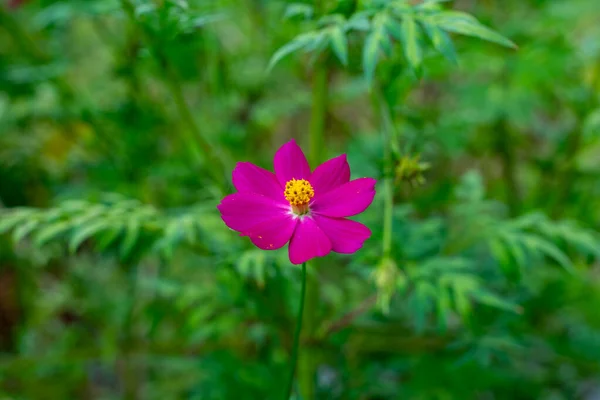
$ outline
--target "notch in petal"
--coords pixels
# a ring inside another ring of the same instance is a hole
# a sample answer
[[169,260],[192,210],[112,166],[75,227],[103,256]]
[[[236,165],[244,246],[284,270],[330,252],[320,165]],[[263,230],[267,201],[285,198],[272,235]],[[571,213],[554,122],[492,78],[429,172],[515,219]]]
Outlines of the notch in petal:
[[281,147],[274,156],[274,171],[281,186],[284,187],[289,180],[294,179],[304,179],[308,180],[310,177],[310,168],[307,160],[303,152],[294,139],[292,139]]

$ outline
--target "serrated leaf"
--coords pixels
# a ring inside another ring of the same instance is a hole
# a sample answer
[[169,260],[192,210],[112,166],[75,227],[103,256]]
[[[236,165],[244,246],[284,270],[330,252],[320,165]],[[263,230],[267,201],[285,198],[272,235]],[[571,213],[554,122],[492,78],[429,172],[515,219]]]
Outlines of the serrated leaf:
[[267,71],[271,71],[274,66],[278,63],[285,57],[301,49],[309,46],[318,39],[316,34],[313,32],[309,32],[298,36],[277,50],[271,58],[268,65]]
[[99,220],[87,225],[82,226],[74,230],[73,234],[69,242],[69,252],[74,253],[81,244],[84,241],[92,236],[96,233],[104,229],[109,225],[108,221],[104,220]]
[[331,29],[329,36],[330,42],[332,49],[336,56],[342,64],[346,66],[348,63],[348,46],[347,39],[344,32],[342,28],[338,26]]
[[406,15],[401,23],[402,39],[404,54],[410,66],[414,70],[419,69],[422,61],[422,50],[419,41],[419,28],[416,22],[412,16]]
[[443,55],[446,59],[455,64],[458,64],[458,59],[455,48],[449,35],[441,29],[434,25],[422,19],[421,23],[425,29],[426,33],[427,34],[435,49]]
[[71,223],[68,221],[63,221],[58,223],[47,226],[37,232],[34,239],[34,244],[39,247],[43,246],[44,244],[58,236],[67,231],[71,228]]
[[119,250],[120,256],[125,259],[131,252],[137,241],[139,235],[140,227],[140,221],[136,218],[132,218],[127,224],[125,228],[125,236]]
[[432,19],[433,23],[442,29],[446,31],[452,32],[468,36],[477,37],[481,39],[502,45],[507,47],[516,48],[517,46],[511,41],[500,34],[485,26],[479,22],[472,16],[465,13],[454,11],[445,11],[433,16]]

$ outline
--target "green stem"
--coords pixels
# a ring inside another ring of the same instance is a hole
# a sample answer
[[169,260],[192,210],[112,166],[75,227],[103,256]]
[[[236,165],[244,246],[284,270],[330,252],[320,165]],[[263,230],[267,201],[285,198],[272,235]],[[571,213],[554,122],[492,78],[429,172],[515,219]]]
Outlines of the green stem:
[[328,92],[328,75],[326,66],[322,63],[317,63],[314,76],[311,117],[309,134],[309,152],[311,159],[313,168],[317,166],[322,160],[322,152],[324,145],[324,135],[326,119]]
[[[306,295],[306,307],[308,311],[304,316],[303,347],[298,366],[298,377],[300,393],[303,399],[311,399],[315,397],[315,380],[319,350],[314,345],[318,331],[319,320],[317,313],[320,297],[320,282],[318,277],[316,260],[309,265],[310,270],[308,274],[308,287]],[[316,62],[313,78],[312,105],[309,137],[310,163],[313,168],[323,161],[323,155],[326,120],[328,105],[328,70],[322,59]]]
[[383,199],[384,203],[383,208],[383,228],[382,247],[383,257],[387,258],[391,257],[392,249],[393,218],[394,193],[393,160],[392,147],[396,145],[393,142],[393,123],[390,108],[380,87],[376,86],[374,89],[374,107],[376,111],[380,116],[380,128],[382,136],[382,141],[384,150],[383,155]]
[[298,355],[298,351],[300,334],[302,326],[304,306],[305,301],[306,283],[306,263],[302,263],[302,282],[301,289],[300,304],[298,313],[296,321],[296,327],[294,335],[292,352],[292,356],[290,364],[290,373],[286,390],[284,396],[284,400],[288,400],[291,396],[294,377],[295,371]]

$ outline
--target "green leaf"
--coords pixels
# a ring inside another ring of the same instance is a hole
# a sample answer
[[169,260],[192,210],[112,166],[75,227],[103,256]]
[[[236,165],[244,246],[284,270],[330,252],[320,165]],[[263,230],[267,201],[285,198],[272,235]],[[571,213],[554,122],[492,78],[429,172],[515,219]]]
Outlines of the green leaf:
[[267,70],[270,72],[274,66],[278,63],[285,57],[303,48],[310,46],[312,44],[314,47],[314,43],[318,38],[315,32],[309,32],[298,36],[277,50],[271,58],[269,62]]
[[310,58],[309,63],[314,63],[317,59],[318,55],[327,47],[328,41],[328,36],[326,30],[322,30],[315,33],[313,40],[305,46],[305,51],[312,53]]
[[25,222],[21,224],[14,230],[13,235],[13,240],[16,244],[17,243],[19,242],[35,229],[39,222],[38,220],[32,219],[30,220]]
[[284,14],[284,18],[288,19],[293,17],[300,16],[307,19],[311,18],[314,12],[313,7],[307,4],[296,3],[294,4],[290,4],[286,9]]
[[379,55],[379,33],[374,31],[369,34],[366,39],[363,49],[363,66],[365,77],[368,83],[372,83],[374,77]]
[[522,308],[510,302],[503,299],[488,291],[484,289],[478,289],[472,293],[473,297],[480,303],[496,308],[501,309],[515,313],[522,313]]
[[456,309],[460,316],[465,319],[469,316],[471,308],[470,302],[466,292],[459,290],[455,287],[454,290],[454,296],[453,296]]
[[124,239],[120,246],[119,253],[122,258],[126,258],[131,252],[137,241],[139,235],[140,227],[140,222],[138,218],[134,218],[129,221],[127,225]]
[[180,219],[181,226],[182,226],[185,237],[186,242],[190,244],[193,244],[196,240],[196,227],[194,222],[192,218],[188,216],[187,216]]
[[355,30],[365,32],[369,31],[371,24],[369,20],[369,14],[364,12],[360,12],[353,15],[345,24],[345,30]]
[[344,32],[342,28],[338,26],[339,27],[332,28],[329,35],[331,46],[336,56],[345,67],[348,63],[348,46],[347,39]]
[[499,44],[507,47],[516,48],[517,46],[511,41],[498,33],[483,25],[472,16],[464,12],[452,11],[445,11],[431,17],[432,22],[439,27],[447,31],[456,33],[468,36],[477,37],[481,39]]
[[105,229],[108,225],[108,221],[104,220],[97,220],[90,224],[82,226],[74,230],[73,234],[69,242],[69,252],[74,253],[81,244],[84,241],[98,232]]
[[34,239],[34,243],[37,247],[41,247],[49,241],[67,231],[71,228],[71,223],[68,221],[63,221],[55,224],[49,225],[38,231]]
[[422,332],[425,328],[427,315],[430,311],[433,304],[432,303],[436,298],[437,289],[429,282],[420,282],[416,285],[413,300],[415,316],[415,325],[417,332]]
[[410,66],[414,70],[419,69],[422,61],[422,50],[419,41],[419,29],[417,24],[412,16],[406,15],[403,19],[401,26],[404,54]]
[[20,209],[10,212],[3,212],[0,216],[0,234],[7,232],[12,229],[18,224],[34,214],[36,210],[28,209]]
[[502,237],[506,246],[513,258],[516,264],[520,268],[525,268],[527,259],[526,253],[521,243],[519,243],[518,239],[509,234]]
[[416,6],[416,8],[420,9],[421,8],[427,9],[431,9],[430,6],[435,5],[440,5],[438,4],[449,2],[453,0],[424,0],[424,1]]
[[383,19],[383,24],[387,33],[394,38],[399,41],[403,41],[403,35],[401,25],[398,20],[387,16]]
[[451,300],[450,293],[449,289],[445,286],[438,286],[437,300],[438,320],[439,327],[444,332],[447,328],[449,313],[451,310]]
[[102,232],[99,235],[96,242],[96,247],[98,251],[102,251],[106,249],[119,235],[124,228],[120,225],[117,226],[113,226]]
[[421,20],[421,23],[425,29],[425,30],[435,49],[443,55],[446,59],[455,64],[458,64],[458,59],[455,48],[449,35],[445,32],[436,26],[431,24],[425,20]]
[[528,247],[534,250],[536,250],[544,254],[554,260],[566,270],[569,272],[574,273],[576,272],[571,261],[569,259],[561,250],[552,243],[539,237],[533,235],[525,234],[525,241]]

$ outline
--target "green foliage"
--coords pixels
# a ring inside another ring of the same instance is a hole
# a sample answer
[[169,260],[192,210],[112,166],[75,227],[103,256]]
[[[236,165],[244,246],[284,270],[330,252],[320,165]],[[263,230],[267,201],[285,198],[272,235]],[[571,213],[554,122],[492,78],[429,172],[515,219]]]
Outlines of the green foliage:
[[[449,32],[475,37],[509,47],[516,47],[511,41],[483,25],[475,18],[467,13],[463,12],[445,10],[439,1],[429,1],[413,4],[405,0],[361,1],[361,7],[349,17],[339,14],[328,14],[315,20],[316,29],[299,35],[275,52],[269,63],[270,69],[287,55],[301,50],[317,55],[329,48],[345,66],[348,62],[348,42],[353,40],[349,36],[354,33],[364,33],[364,44],[362,48],[362,64],[365,77],[369,82],[373,81],[376,68],[383,55],[390,57],[395,41],[401,45],[406,62],[411,69],[420,70],[425,44],[422,36],[424,29],[434,48],[452,62],[457,62],[456,55]],[[285,13],[287,17],[301,15],[307,18],[315,16],[314,10],[306,5],[291,4]]]
[[77,200],[64,202],[59,207],[41,210],[22,207],[1,212],[0,233],[12,232],[12,239],[15,244],[29,238],[33,246],[41,248],[53,241],[64,243],[71,254],[75,253],[85,243],[93,244],[95,249],[100,252],[114,250],[120,259],[126,260],[132,257],[138,259],[148,253],[162,256],[170,260],[176,247],[187,245],[210,246],[219,230],[224,231],[221,221],[203,207],[198,207],[165,214],[148,205],[143,205],[137,201],[121,199],[117,196],[108,197],[104,203],[94,203]]
[[375,203],[356,219],[370,227],[373,236],[353,255],[329,255],[310,266],[315,330],[303,340],[297,385],[305,399],[569,399],[594,397],[600,372],[600,284],[597,273],[600,255],[600,45],[599,9],[595,0],[553,1],[516,0],[475,2],[377,0],[294,2],[267,0],[178,0],[60,1],[38,0],[14,8],[0,7],[0,399],[266,399],[280,393],[287,373],[300,287],[299,269],[290,265],[286,250],[260,251],[224,225],[215,206],[232,189],[229,174],[239,159],[270,169],[274,151],[292,136],[308,151],[310,132],[325,132],[316,143],[323,159],[346,152],[354,177],[372,176],[378,179]]

